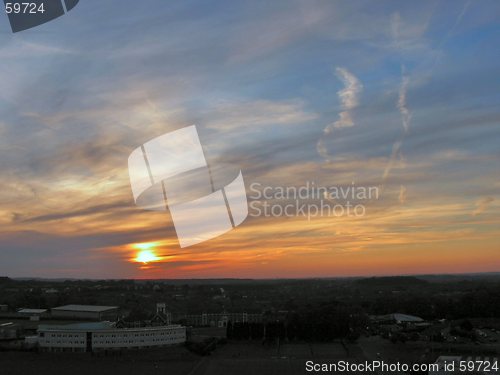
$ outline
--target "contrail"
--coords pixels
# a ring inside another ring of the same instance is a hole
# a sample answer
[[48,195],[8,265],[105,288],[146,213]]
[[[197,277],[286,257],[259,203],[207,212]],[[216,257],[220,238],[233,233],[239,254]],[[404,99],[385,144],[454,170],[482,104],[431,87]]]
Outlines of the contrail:
[[[359,105],[359,96],[363,90],[363,86],[359,79],[345,68],[341,67],[336,67],[336,76],[343,82],[344,88],[338,91],[337,94],[341,103],[342,110],[339,114],[339,119],[333,123],[325,127],[323,131],[324,135],[330,135],[333,131],[335,129],[350,127],[354,126],[354,120],[353,122],[351,111]],[[316,147],[318,154],[328,161],[329,161],[329,155],[323,139],[321,138],[317,143]]]

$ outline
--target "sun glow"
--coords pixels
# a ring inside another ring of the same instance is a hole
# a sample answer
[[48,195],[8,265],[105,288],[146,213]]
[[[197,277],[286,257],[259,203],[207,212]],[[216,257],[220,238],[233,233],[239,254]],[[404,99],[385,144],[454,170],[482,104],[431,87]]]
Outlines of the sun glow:
[[138,262],[144,263],[146,264],[150,262],[158,261],[160,258],[155,255],[152,251],[148,250],[143,250],[138,253],[136,258],[134,259]]
[[136,258],[134,258],[134,261],[146,264],[152,262],[158,261],[161,259],[154,253],[154,248],[156,244],[152,242],[153,243],[143,243],[135,244],[134,247],[135,248],[139,250],[137,253]]

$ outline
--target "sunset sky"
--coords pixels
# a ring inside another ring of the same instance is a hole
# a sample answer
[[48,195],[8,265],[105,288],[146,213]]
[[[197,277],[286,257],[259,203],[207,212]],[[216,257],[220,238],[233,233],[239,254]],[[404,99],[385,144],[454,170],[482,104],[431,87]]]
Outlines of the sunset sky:
[[[6,15],[0,16],[0,275],[15,277],[123,278],[261,278],[483,272],[500,271],[500,3],[496,1],[418,1],[412,2],[308,1],[100,1],[82,0],[70,13],[39,27],[12,35]],[[267,186],[301,186],[312,181],[322,186],[377,186],[380,199],[367,201],[363,217],[250,217],[239,227],[213,240],[181,249],[169,213],[145,211],[134,204],[127,167],[128,154],[149,139],[196,123],[209,165],[232,165],[241,170],[248,190],[252,182]]]

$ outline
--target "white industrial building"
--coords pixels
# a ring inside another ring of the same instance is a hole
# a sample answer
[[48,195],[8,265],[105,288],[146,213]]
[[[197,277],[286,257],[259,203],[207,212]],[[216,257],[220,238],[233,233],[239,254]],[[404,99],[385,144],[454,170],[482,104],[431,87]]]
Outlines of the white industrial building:
[[55,318],[78,319],[101,320],[116,320],[118,315],[118,306],[106,306],[84,305],[72,305],[68,305],[57,307],[51,309],[51,315]]
[[186,342],[186,328],[179,325],[174,325],[147,327],[131,328],[116,328],[111,322],[100,322],[96,323],[84,323],[54,326],[50,325],[40,325],[38,331],[38,343],[41,350],[52,351],[75,351],[88,352],[104,350],[125,349],[134,349],[147,348],[180,344]]

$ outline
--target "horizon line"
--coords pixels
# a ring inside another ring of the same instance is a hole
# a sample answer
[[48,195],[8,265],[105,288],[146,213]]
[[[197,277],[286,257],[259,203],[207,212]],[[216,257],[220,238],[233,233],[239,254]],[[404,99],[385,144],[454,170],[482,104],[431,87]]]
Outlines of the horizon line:
[[405,277],[413,277],[450,276],[500,276],[500,271],[487,271],[487,272],[453,273],[410,274],[398,274],[376,275],[335,276],[307,277],[287,277],[265,278],[240,278],[232,277],[210,278],[126,278],[81,278],[57,277],[53,278],[49,277],[13,277],[4,275],[0,277],[6,277],[12,280],[21,280],[25,281],[32,280],[61,281],[154,281],[227,281],[231,280],[238,281],[278,281],[301,280],[321,280],[344,279],[388,278]]

